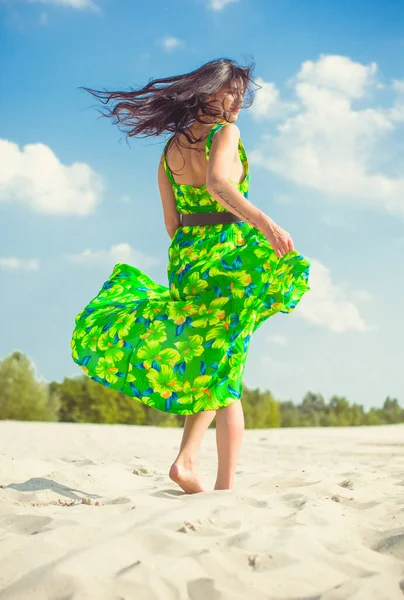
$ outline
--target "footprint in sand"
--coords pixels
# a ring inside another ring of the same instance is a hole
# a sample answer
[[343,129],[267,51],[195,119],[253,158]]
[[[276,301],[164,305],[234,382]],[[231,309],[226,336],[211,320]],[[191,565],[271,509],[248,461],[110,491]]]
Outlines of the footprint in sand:
[[201,524],[201,520],[198,519],[197,521],[193,522],[184,521],[184,525],[177,530],[179,532],[185,533],[189,533],[191,531],[198,531],[199,528]]
[[209,597],[209,600],[221,600],[223,596],[222,592],[221,592],[215,588],[215,583],[213,579],[205,578],[201,578],[199,579],[192,580],[187,583],[187,588],[188,598],[191,600],[205,600]]
[[349,497],[344,497],[338,494],[336,494],[330,497],[335,502],[340,503],[350,508],[358,510],[366,510],[377,506],[381,503],[377,501],[371,501],[363,503],[356,501],[353,497],[347,498]]
[[254,507],[259,508],[268,508],[269,506],[269,502],[265,500],[261,500],[253,497],[242,496],[244,497],[239,497],[238,500],[243,504]]
[[348,479],[345,479],[344,481],[339,484],[337,484],[341,487],[349,489],[353,489],[354,488],[354,484],[353,484],[352,480]]
[[181,490],[173,489],[169,488],[171,489],[161,490],[149,494],[151,495],[149,496],[166,498],[172,499],[176,499],[178,498],[186,495],[186,493]]
[[152,476],[157,472],[153,469],[148,467],[138,467],[133,470],[133,474],[140,476],[145,476],[149,477]]
[[223,537],[228,535],[229,530],[239,529],[241,525],[241,520],[223,521],[223,517],[212,514],[211,516],[202,519],[198,519],[191,521],[184,521],[184,525],[177,529],[178,532],[189,534],[195,532],[200,536],[211,537]]
[[380,553],[390,555],[402,560],[404,559],[404,533],[399,533],[392,535],[388,536],[382,539],[374,545],[372,549]]
[[131,499],[126,497],[118,497],[104,502],[104,504],[109,505],[128,504],[127,503],[131,502]]
[[95,462],[89,459],[77,459],[65,458],[61,458],[62,461],[68,463],[74,464],[79,467],[94,465],[96,464]]
[[307,497],[301,494],[291,493],[282,495],[280,499],[284,501],[295,509],[300,510],[307,504]]
[[23,535],[32,535],[42,532],[47,525],[53,521],[50,517],[31,515],[9,515],[4,517],[0,521],[0,528],[15,533]]

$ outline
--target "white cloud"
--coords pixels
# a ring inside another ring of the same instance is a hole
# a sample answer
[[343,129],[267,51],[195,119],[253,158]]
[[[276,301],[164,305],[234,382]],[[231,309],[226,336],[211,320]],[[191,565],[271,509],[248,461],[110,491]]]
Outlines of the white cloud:
[[349,297],[350,296],[358,298],[358,291],[349,293],[344,289],[346,285],[336,285],[332,280],[330,270],[318,260],[310,259],[311,264],[309,282],[311,290],[304,295],[296,309],[296,314],[308,320],[324,327],[334,332],[340,333],[348,331],[367,331],[374,328],[366,325],[358,309]]
[[99,7],[91,0],[27,0],[27,2],[32,3],[38,3],[52,5],[62,6],[66,6],[74,9],[85,10],[90,10],[96,12],[100,11]]
[[285,346],[288,344],[288,341],[286,336],[275,334],[273,334],[268,336],[268,341],[275,344]]
[[356,63],[347,57],[338,55],[321,55],[319,60],[315,61],[307,61],[303,62],[300,70],[296,77],[297,81],[305,82],[311,85],[340,93],[349,98],[361,98],[374,82],[377,71],[377,67],[376,63],[372,63],[368,66]]
[[183,43],[180,39],[172,36],[165,36],[161,41],[162,46],[163,46],[166,51],[170,51],[182,45]]
[[219,11],[229,4],[239,1],[240,0],[208,0],[208,6],[214,11]]
[[39,270],[39,259],[34,259],[24,260],[14,257],[4,258],[0,257],[0,269],[11,270]]
[[116,263],[125,263],[135,266],[140,269],[147,269],[159,263],[157,259],[136,250],[129,243],[122,243],[112,246],[107,250],[94,251],[89,248],[78,254],[67,255],[65,258],[70,261],[85,267],[92,267],[97,266],[113,268]]
[[42,12],[40,15],[40,19],[39,20],[41,25],[45,25],[44,26],[48,24],[48,16],[46,12]]
[[404,95],[404,80],[393,80],[392,86],[395,90]]
[[[372,168],[372,161],[381,142],[389,135],[395,134],[396,121],[404,120],[404,102],[399,101],[393,109],[379,108],[353,108],[352,102],[364,97],[377,86],[375,79],[377,68],[374,63],[368,66],[355,63],[345,56],[321,56],[316,62],[306,61],[294,79],[295,93],[299,103],[299,113],[285,118],[277,127],[275,135],[264,133],[260,147],[249,153],[251,163],[260,165],[272,172],[292,181],[296,184],[315,189],[334,201],[356,201],[361,204],[384,209],[394,213],[404,214],[404,178],[391,176]],[[266,83],[267,101],[262,101],[269,114],[271,109],[271,84]],[[278,96],[273,92],[273,104],[281,113],[282,107]],[[402,81],[395,84],[395,92],[401,94]],[[259,113],[250,110],[254,116],[260,117]],[[390,168],[395,159],[391,156]]]
[[99,201],[103,186],[101,177],[88,164],[76,162],[69,166],[63,165],[54,153],[47,145],[39,143],[26,145],[20,150],[18,145],[10,141],[0,139],[0,202],[16,202],[25,204],[40,212],[52,214],[69,214],[86,215],[92,213]]
[[392,108],[387,111],[388,114],[392,120],[399,123],[404,121],[404,80],[393,80],[392,87],[397,93],[397,97],[394,103]]
[[284,117],[291,112],[298,110],[299,106],[296,104],[281,102],[280,93],[275,84],[271,82],[265,82],[261,77],[257,77],[253,80],[261,87],[256,90],[254,102],[249,110],[251,114],[258,119],[267,118],[279,119]]
[[366,290],[355,290],[351,291],[351,296],[359,301],[366,302],[372,302],[374,299],[374,295],[368,291]]

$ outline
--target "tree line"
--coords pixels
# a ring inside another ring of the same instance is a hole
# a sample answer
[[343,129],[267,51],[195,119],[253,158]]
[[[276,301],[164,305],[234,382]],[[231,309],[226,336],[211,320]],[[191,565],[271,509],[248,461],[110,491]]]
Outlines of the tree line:
[[[21,352],[15,351],[0,363],[0,420],[51,421],[86,423],[128,424],[179,427],[184,424],[184,416],[161,412],[125,395],[120,392],[104,387],[83,374],[75,377],[67,377],[61,382],[44,383],[36,379],[33,366],[28,358]],[[386,397],[382,408],[371,408],[367,410],[360,404],[350,403],[347,398],[334,395],[327,402],[321,394],[308,392],[300,404],[295,404],[291,401],[276,400],[270,391],[261,391],[257,388],[250,389],[243,385],[242,399],[246,428],[311,427],[377,425],[397,423],[404,423],[404,410],[396,398]],[[214,420],[211,427],[215,427]]]

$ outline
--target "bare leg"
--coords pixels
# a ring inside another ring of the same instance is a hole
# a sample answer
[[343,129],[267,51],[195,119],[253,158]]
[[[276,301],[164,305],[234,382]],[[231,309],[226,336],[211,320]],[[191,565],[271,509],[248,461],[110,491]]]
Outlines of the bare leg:
[[244,430],[244,415],[241,400],[217,411],[216,418],[216,437],[218,457],[218,469],[215,490],[231,489],[233,485],[235,471],[242,445]]
[[179,453],[169,472],[169,477],[179,485],[186,493],[195,493],[205,491],[200,482],[196,470],[196,464],[198,451],[204,434],[215,417],[216,411],[206,411],[186,416],[185,420],[182,440]]

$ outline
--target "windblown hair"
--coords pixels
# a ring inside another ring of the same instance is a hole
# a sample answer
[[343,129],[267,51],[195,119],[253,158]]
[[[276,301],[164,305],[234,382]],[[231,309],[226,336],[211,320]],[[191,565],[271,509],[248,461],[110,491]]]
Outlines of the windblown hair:
[[200,141],[204,138],[197,138],[186,131],[195,121],[206,123],[198,113],[204,118],[209,117],[223,121],[229,121],[225,110],[219,110],[206,101],[225,84],[229,84],[231,90],[243,99],[243,108],[251,106],[253,99],[252,84],[259,87],[251,78],[255,64],[253,60],[245,67],[238,65],[235,61],[228,58],[221,58],[207,62],[197,69],[188,73],[167,78],[151,80],[147,85],[137,90],[132,88],[128,91],[99,91],[84,87],[80,87],[102,101],[106,106],[110,101],[112,106],[101,116],[116,118],[114,122],[128,138],[137,136],[146,137],[158,136],[166,132],[177,134],[182,133],[191,145]]

